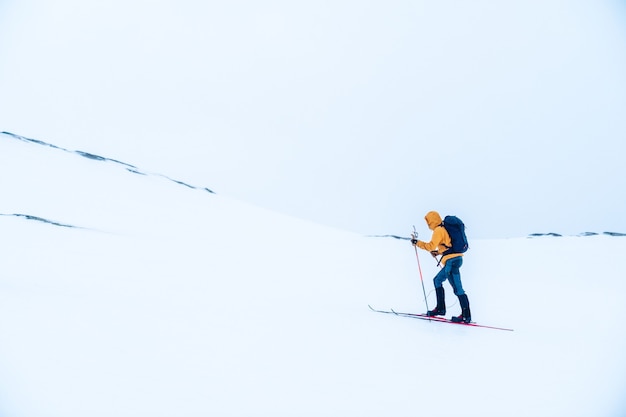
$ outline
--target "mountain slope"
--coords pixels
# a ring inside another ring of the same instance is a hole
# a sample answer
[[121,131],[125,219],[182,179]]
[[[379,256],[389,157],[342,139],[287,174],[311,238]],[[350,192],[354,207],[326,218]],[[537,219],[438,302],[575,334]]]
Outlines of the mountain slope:
[[[0,332],[0,416],[188,416],[211,415],[255,416],[417,415],[446,416],[616,416],[624,412],[626,334],[620,318],[626,313],[621,297],[626,285],[613,263],[626,248],[626,238],[608,236],[570,237],[472,241],[462,271],[476,322],[513,327],[512,333],[417,321],[371,313],[366,305],[415,311],[425,310],[413,247],[403,240],[365,237],[290,218],[153,175],[138,175],[104,161],[20,140],[0,134],[1,217]],[[426,288],[431,291],[435,264],[420,252]],[[449,313],[459,310],[448,286]],[[602,315],[588,314],[601,308]]]

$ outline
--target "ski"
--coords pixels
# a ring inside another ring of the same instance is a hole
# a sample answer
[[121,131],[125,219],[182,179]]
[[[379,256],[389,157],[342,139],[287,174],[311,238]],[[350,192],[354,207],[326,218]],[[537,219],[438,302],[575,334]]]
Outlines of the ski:
[[438,316],[428,316],[425,314],[414,313],[398,312],[392,309],[390,310],[380,310],[374,309],[371,305],[367,305],[371,310],[378,313],[389,314],[397,316],[404,317],[412,318],[437,322],[453,324],[461,325],[471,327],[477,327],[496,330],[509,331],[513,331],[513,329],[507,328],[484,325],[473,322],[468,323],[460,322],[454,322],[444,317]]

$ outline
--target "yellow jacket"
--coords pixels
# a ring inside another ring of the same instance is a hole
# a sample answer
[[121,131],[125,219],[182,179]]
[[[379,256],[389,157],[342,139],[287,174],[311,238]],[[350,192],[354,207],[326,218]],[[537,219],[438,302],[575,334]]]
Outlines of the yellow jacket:
[[[434,211],[431,211],[426,214],[425,219],[429,227],[433,232],[430,242],[427,242],[418,240],[416,244],[419,248],[426,250],[434,254],[439,255],[441,254],[451,247],[451,240],[447,231],[442,225],[442,219],[438,212]],[[448,259],[461,256],[463,255],[459,253],[444,255],[440,261],[443,267]]]

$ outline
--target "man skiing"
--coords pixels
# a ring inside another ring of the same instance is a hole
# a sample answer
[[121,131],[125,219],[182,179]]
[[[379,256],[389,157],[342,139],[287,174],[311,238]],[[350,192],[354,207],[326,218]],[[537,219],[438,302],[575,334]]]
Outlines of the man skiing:
[[415,239],[411,240],[412,244],[417,247],[428,251],[435,257],[439,255],[443,255],[440,261],[442,268],[433,279],[436,293],[437,304],[435,308],[427,312],[427,316],[442,316],[446,314],[445,297],[445,292],[442,285],[444,281],[448,280],[452,287],[455,295],[458,297],[462,312],[458,317],[452,317],[452,322],[458,322],[471,323],[471,316],[468,298],[463,289],[461,281],[460,268],[463,262],[462,253],[451,253],[452,241],[448,232],[444,227],[442,219],[437,211],[431,211],[426,214],[425,219],[429,228],[433,231],[430,243]]

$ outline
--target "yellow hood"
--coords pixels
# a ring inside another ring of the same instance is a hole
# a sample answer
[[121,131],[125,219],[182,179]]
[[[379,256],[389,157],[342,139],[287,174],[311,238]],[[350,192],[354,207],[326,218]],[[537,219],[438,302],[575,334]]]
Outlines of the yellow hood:
[[429,229],[434,230],[434,229],[442,224],[442,219],[438,212],[434,211],[430,211],[425,215],[425,219],[429,228]]

